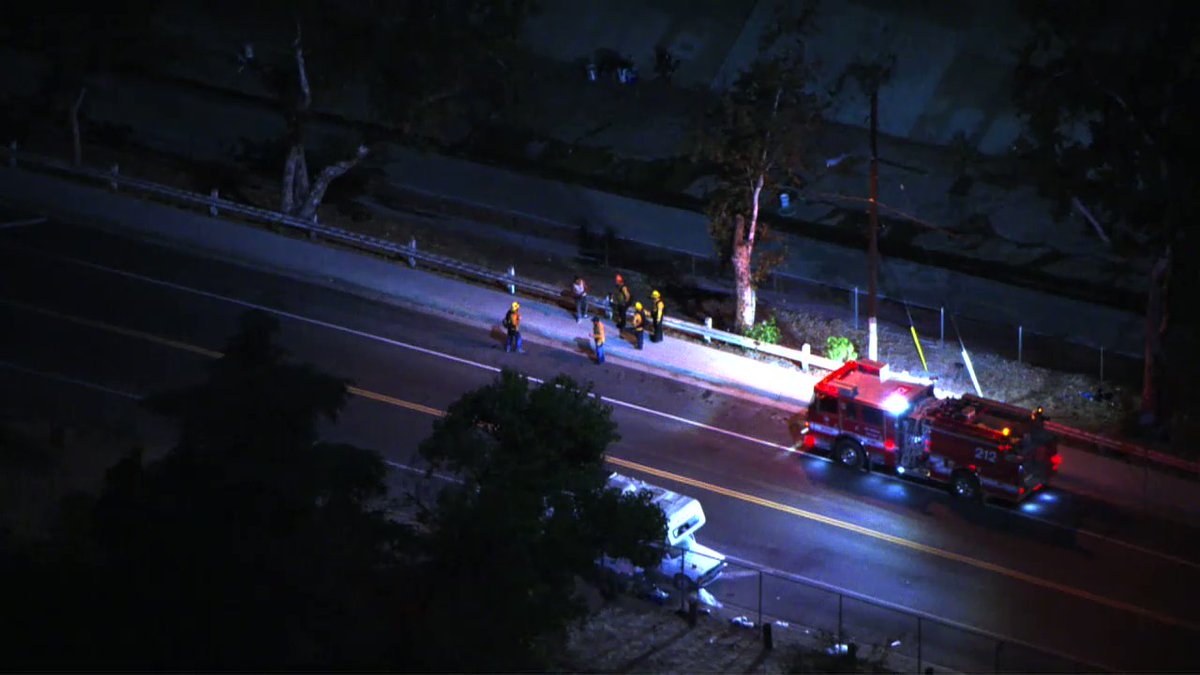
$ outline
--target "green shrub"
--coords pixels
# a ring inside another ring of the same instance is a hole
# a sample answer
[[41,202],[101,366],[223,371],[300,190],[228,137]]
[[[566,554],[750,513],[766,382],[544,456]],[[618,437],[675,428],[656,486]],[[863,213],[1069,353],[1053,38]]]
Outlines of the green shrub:
[[751,327],[746,333],[747,337],[765,344],[779,344],[780,333],[775,316],[772,317]]
[[826,342],[826,357],[838,361],[844,362],[857,359],[858,355],[853,344],[849,338],[837,336],[829,336]]

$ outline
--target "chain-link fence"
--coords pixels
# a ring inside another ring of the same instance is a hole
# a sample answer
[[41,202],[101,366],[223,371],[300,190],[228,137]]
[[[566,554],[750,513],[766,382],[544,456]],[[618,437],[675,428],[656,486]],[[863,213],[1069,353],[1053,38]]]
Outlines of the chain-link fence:
[[[700,590],[680,578],[689,575],[683,563],[705,570],[707,561],[718,562],[690,549],[680,557],[680,571],[658,582],[673,588],[667,599],[685,609],[692,603],[708,605],[723,618],[760,632],[762,639],[781,645],[795,644],[832,653],[851,654],[898,672],[1105,672],[1100,666],[1022,640],[971,627],[821,582],[741,562],[726,560],[719,579]],[[682,551],[672,548],[672,559]]]

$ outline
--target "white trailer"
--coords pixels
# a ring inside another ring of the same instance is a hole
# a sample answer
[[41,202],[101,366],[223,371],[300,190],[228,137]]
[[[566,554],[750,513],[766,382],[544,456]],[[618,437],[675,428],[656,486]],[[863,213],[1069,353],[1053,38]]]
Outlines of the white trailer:
[[620,574],[632,576],[644,575],[667,580],[680,590],[703,588],[717,579],[726,565],[725,555],[697,542],[695,534],[707,521],[699,500],[614,472],[608,479],[608,488],[619,490],[623,493],[645,492],[651,496],[651,502],[661,508],[667,518],[667,529],[664,545],[664,557],[656,569],[646,570],[636,567],[629,560],[606,558],[602,560],[602,565]]

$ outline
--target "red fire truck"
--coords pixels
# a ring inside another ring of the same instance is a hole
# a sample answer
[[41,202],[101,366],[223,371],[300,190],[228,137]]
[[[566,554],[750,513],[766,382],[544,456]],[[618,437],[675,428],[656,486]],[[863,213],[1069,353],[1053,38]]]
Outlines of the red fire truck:
[[848,362],[817,383],[807,415],[799,414],[788,423],[794,440],[806,449],[830,452],[834,459],[845,466],[867,470],[875,466],[894,469],[897,473],[949,484],[954,495],[972,499],[993,497],[1017,502],[1043,488],[1060,465],[1061,458],[1057,452],[1057,437],[1045,429],[1041,408],[1031,411],[970,395],[959,398],[937,399],[931,385],[891,379],[886,363],[862,360]]

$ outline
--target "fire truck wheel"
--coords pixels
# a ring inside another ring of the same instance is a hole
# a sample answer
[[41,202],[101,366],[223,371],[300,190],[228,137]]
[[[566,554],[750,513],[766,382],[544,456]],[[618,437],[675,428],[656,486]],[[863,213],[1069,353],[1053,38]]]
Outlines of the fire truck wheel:
[[976,500],[980,499],[982,494],[978,477],[969,471],[963,470],[959,470],[952,476],[951,487],[952,494],[956,497],[967,500]]
[[838,443],[835,450],[835,456],[838,462],[849,468],[860,469],[864,468],[864,455],[862,447],[856,441],[845,439]]

